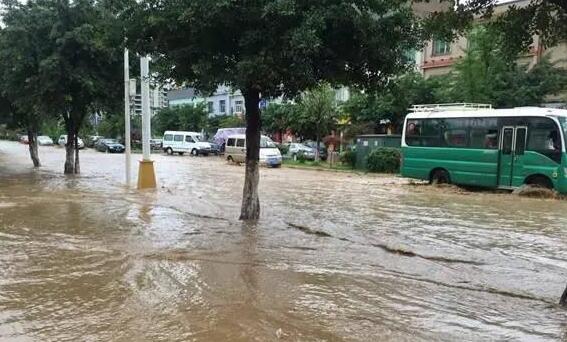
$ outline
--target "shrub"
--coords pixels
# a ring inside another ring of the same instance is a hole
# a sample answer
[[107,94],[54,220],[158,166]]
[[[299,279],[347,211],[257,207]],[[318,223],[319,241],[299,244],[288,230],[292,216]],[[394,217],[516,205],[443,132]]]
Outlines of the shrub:
[[351,150],[347,150],[347,151],[342,152],[339,157],[339,159],[342,164],[350,166],[352,168],[354,168],[356,163],[356,151]]
[[296,158],[299,163],[304,164],[306,161],[307,160],[304,153],[302,152],[304,151],[299,151],[301,152],[297,153]]
[[367,158],[367,167],[370,172],[393,173],[399,172],[400,166],[400,159],[401,157],[399,149],[389,148],[379,148],[370,152]]

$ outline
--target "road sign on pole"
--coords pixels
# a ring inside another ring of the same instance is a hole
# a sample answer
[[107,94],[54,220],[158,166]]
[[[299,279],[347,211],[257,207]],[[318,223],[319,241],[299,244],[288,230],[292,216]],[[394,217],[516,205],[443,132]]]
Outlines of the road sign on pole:
[[142,108],[142,143],[143,159],[140,161],[138,179],[138,189],[155,188],[156,184],[155,174],[153,162],[150,158],[151,119],[150,111],[149,66],[149,61],[147,56],[143,56],[140,61],[141,67],[141,86]]

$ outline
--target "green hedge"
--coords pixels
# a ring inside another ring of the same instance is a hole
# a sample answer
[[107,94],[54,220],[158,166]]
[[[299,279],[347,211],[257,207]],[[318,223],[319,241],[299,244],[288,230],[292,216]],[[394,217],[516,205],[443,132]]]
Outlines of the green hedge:
[[389,148],[379,148],[371,151],[367,158],[367,167],[370,172],[387,173],[398,173],[400,169],[400,165],[401,155],[399,149]]
[[342,152],[339,157],[341,163],[343,163],[343,164],[351,167],[354,168],[356,163],[356,151],[351,150],[347,150],[347,151]]

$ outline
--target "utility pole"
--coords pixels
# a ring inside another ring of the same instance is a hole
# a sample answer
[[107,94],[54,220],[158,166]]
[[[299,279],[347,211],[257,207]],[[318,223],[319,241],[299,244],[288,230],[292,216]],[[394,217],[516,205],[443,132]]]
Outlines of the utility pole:
[[147,56],[145,56],[140,58],[141,70],[141,86],[142,108],[142,142],[143,158],[140,162],[139,166],[138,183],[138,189],[156,188],[156,182],[153,162],[150,158],[151,119],[150,111],[149,66],[149,61]]
[[129,65],[129,53],[127,47],[124,50],[124,94],[125,126],[125,176],[126,186],[129,187],[131,183],[131,134],[130,111],[130,88]]

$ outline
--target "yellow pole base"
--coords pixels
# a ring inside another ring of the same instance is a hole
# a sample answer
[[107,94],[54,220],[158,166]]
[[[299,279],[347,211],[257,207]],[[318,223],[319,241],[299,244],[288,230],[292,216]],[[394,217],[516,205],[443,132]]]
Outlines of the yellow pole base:
[[138,185],[138,189],[145,189],[156,188],[156,180],[154,168],[153,161],[149,160],[142,160],[139,162]]

